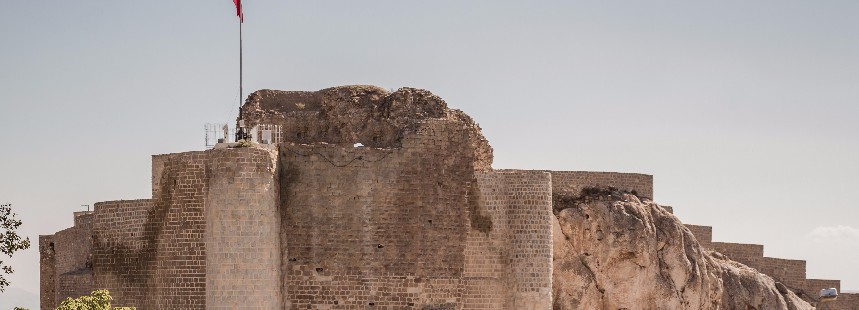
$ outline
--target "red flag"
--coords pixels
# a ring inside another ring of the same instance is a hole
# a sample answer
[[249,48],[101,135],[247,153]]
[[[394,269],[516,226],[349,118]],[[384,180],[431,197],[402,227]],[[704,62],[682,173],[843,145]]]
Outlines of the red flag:
[[236,7],[237,12],[237,16],[240,18],[240,22],[243,22],[243,14],[242,9],[241,0],[233,0]]

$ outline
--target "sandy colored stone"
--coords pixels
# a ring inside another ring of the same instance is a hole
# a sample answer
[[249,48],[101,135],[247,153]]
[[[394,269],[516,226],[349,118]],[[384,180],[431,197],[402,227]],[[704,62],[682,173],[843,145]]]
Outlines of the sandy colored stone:
[[558,233],[554,240],[554,264],[553,283],[554,309],[814,309],[790,291],[780,292],[771,278],[743,265],[726,259],[722,255],[705,252],[689,230],[674,216],[661,207],[647,200],[641,201],[634,195],[607,190],[590,192],[579,196],[555,195],[554,200]]

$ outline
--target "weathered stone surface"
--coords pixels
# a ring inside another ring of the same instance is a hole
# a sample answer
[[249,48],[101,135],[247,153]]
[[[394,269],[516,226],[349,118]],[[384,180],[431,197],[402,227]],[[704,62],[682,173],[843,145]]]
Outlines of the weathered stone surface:
[[590,191],[577,197],[554,193],[554,206],[557,222],[554,243],[554,309],[813,309],[791,292],[779,292],[772,279],[749,268],[720,256],[703,251],[691,232],[680,223],[678,219],[661,207],[647,200],[641,201],[634,195],[610,191]]
[[327,143],[348,146],[358,143],[375,148],[401,148],[405,139],[419,133],[429,121],[442,121],[444,125],[436,128],[448,132],[456,132],[464,135],[460,147],[473,153],[476,169],[490,169],[492,161],[492,148],[482,134],[480,127],[466,114],[461,111],[447,108],[446,101],[426,90],[404,87],[392,93],[380,87],[360,85],[334,87],[312,92],[301,91],[260,90],[251,94],[242,108],[241,116],[247,123],[248,127],[264,124],[282,126],[283,133],[281,142],[291,142],[299,144]]

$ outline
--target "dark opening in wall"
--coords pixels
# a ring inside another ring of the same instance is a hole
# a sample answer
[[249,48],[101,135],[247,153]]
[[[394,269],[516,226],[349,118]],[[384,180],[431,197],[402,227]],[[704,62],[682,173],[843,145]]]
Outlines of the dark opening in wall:
[[433,220],[429,219],[431,220],[428,220],[428,223],[431,224],[433,223]]
[[373,306],[376,304],[373,302],[369,302],[368,304],[369,306]]
[[321,267],[318,267],[316,268],[315,269],[317,273],[322,273],[324,270],[325,269]]

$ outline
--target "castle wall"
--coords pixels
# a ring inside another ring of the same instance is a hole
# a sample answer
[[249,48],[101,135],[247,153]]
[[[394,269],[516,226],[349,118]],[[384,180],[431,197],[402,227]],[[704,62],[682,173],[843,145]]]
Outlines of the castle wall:
[[123,306],[128,305],[143,307],[152,302],[148,297],[155,264],[155,253],[158,224],[152,223],[154,214],[154,202],[150,199],[99,202],[94,205],[95,225],[93,236],[93,270],[95,283],[98,288],[108,289],[114,299],[114,304]]
[[57,297],[56,286],[57,280],[55,267],[56,263],[55,256],[55,250],[54,235],[40,235],[39,238],[40,262],[40,301],[41,309],[55,309],[57,305],[56,303]]
[[541,171],[497,170],[477,173],[477,181],[480,191],[480,202],[485,208],[494,227],[489,233],[471,229],[466,237],[465,262],[463,279],[465,287],[463,303],[465,309],[550,309],[552,304],[552,224],[551,174]]
[[684,226],[689,229],[703,248],[708,249],[712,249],[712,227],[708,226],[704,226],[685,224]]
[[322,144],[316,145],[281,144],[280,148],[283,263],[285,309],[322,308],[361,308],[371,306],[383,308],[398,308],[461,309],[462,302],[465,238],[471,229],[490,233],[495,225],[479,201],[480,195],[474,173],[474,153],[463,141],[469,134],[446,126],[444,121],[426,123],[418,133],[403,139],[401,149],[356,148]]
[[859,310],[859,294],[855,293],[840,293],[840,294],[836,301],[828,302],[827,303],[828,308],[822,306],[821,309],[842,310]]
[[275,155],[259,149],[243,148],[239,149],[217,150],[209,153],[211,159],[207,162],[208,188],[204,213],[206,225],[205,243],[206,251],[206,309],[276,309],[281,307],[280,215],[278,208],[279,201],[276,174]]
[[763,257],[763,245],[751,244],[728,243],[724,242],[711,242],[712,250],[719,252],[726,255],[731,259],[751,267],[754,267],[759,259]]
[[569,171],[550,171],[552,178],[553,193],[563,193],[576,196],[581,194],[582,189],[593,187],[613,187],[623,191],[631,192],[641,197],[653,199],[653,177],[649,175],[633,173],[595,172]]
[[58,299],[57,303],[60,303],[67,298],[75,298],[82,296],[90,295],[92,291],[96,289],[94,285],[93,277],[93,273],[91,269],[84,269],[63,274],[58,279]]
[[806,272],[806,261],[802,260],[784,259],[767,257],[763,257],[750,266],[786,285],[792,288],[801,288],[805,286]]
[[[692,225],[686,225],[696,237],[703,248],[716,251],[726,255],[731,259],[753,268],[790,288],[801,297],[817,301],[819,291],[824,288],[836,288],[840,293],[840,280],[806,279],[806,261],[767,257],[763,256],[763,245],[719,242],[712,242],[712,227]],[[859,310],[859,294],[851,294],[840,294],[837,300],[826,303],[827,309],[848,310]]]
[[91,269],[92,265],[92,213],[75,213],[75,226],[58,232],[54,235],[55,267],[56,276],[54,286],[56,290],[56,304],[68,297],[77,297],[81,291],[92,292],[93,282]]
[[806,279],[804,285],[800,288],[807,294],[812,296],[817,297],[821,289],[830,288],[836,288],[839,293],[841,293],[840,280],[835,280],[813,279]]
[[147,238],[150,238],[153,260],[151,274],[146,286],[148,299],[140,309],[205,309],[206,260],[204,206],[207,192],[205,163],[208,159],[206,152],[187,152],[183,153],[153,156],[153,193],[154,207],[147,224]]

